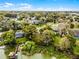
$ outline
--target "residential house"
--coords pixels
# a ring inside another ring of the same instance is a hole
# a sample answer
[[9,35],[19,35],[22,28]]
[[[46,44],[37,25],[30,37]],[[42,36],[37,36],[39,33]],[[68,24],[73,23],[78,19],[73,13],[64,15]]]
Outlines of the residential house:
[[5,19],[8,19],[17,20],[18,16],[17,13],[9,13],[5,15]]
[[54,31],[60,34],[61,35],[63,35],[68,34],[67,29],[68,25],[65,23],[60,23],[56,25],[53,29],[53,31]]
[[41,23],[41,20],[36,20],[36,17],[27,17],[29,18],[25,19],[25,22],[32,24],[37,24]]
[[18,31],[15,33],[15,37],[18,38],[24,37],[24,32],[20,31]]
[[75,37],[78,37],[79,39],[79,29],[75,29],[77,28],[73,29],[69,29],[69,34],[70,34]]

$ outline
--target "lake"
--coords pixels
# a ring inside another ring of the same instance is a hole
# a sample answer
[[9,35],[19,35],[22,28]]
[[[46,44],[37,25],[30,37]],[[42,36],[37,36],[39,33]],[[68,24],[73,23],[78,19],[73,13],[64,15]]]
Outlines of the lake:
[[[20,52],[18,52],[18,56],[17,59],[56,59],[56,57],[52,56],[54,57],[46,56],[45,56],[40,53],[35,54],[31,56],[22,55],[22,53]],[[7,59],[5,53],[4,54],[5,51],[3,46],[1,47],[0,48],[0,59]]]
[[41,53],[37,53],[31,56],[20,55],[22,54],[19,52],[18,53],[18,59],[56,59],[56,57],[52,56],[54,57],[46,56],[42,55]]
[[4,50],[4,46],[1,46],[0,49],[0,59],[6,59],[6,56],[4,52],[6,52]]

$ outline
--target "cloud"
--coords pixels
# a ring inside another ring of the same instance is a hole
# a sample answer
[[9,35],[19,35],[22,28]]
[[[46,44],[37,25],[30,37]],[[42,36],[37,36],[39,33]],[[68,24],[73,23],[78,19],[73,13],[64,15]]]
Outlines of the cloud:
[[0,4],[0,10],[23,10],[21,11],[30,10],[32,7],[32,5],[27,3],[22,3],[18,4],[8,3],[9,2]]
[[31,9],[34,11],[74,11],[75,9],[62,7],[54,8],[48,8],[38,7],[40,8]]
[[32,6],[30,4],[26,3],[22,3],[19,5],[24,6],[29,6],[27,5]]
[[52,8],[46,8],[41,7],[37,8],[34,8],[33,11],[52,11]]
[[5,2],[7,3],[0,4],[0,7],[10,7],[14,5],[13,3],[9,3]]
[[25,3],[21,3],[21,5],[20,3],[18,9],[21,10],[29,10],[33,7],[31,6],[33,5]]
[[[34,8],[34,6],[30,4],[26,3],[20,3],[18,4],[8,3],[9,2],[0,4],[0,10],[9,10],[22,11],[75,11],[73,10],[77,11],[79,9],[73,8],[75,9],[71,8],[65,7],[59,6],[60,7],[55,7],[51,8],[53,7],[49,8],[41,7]],[[57,0],[55,0],[55,1],[56,1]]]

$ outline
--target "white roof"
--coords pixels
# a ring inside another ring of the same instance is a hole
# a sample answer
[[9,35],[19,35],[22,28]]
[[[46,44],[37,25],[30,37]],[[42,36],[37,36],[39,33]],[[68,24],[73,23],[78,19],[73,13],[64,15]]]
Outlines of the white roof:
[[5,32],[0,32],[0,37],[3,33]]

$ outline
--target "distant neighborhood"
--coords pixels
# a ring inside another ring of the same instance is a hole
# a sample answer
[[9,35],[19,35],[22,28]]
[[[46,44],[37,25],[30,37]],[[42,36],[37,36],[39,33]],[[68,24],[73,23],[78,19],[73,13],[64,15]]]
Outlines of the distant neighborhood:
[[[25,12],[17,11],[0,11],[0,46],[4,45],[7,46],[12,47],[10,46],[15,46],[16,49],[17,45],[20,47],[23,52],[26,52],[26,55],[31,55],[35,53],[38,53],[38,51],[41,53],[49,52],[50,55],[53,55],[54,52],[52,50],[47,50],[48,48],[47,48],[49,45],[49,49],[50,47],[52,47],[51,49],[55,49],[53,50],[57,52],[55,53],[57,53],[58,50],[59,54],[61,50],[63,52],[60,54],[66,54],[64,55],[68,54],[70,56],[66,56],[72,59],[77,58],[79,58],[76,56],[79,56],[79,50],[78,52],[79,48],[79,12],[74,12],[76,11],[70,12],[62,11],[56,12],[49,11],[51,12],[40,11],[37,12],[33,11],[28,12],[23,11]],[[42,47],[45,49],[40,48],[38,47]],[[51,51],[52,51],[51,53],[50,51]]]

